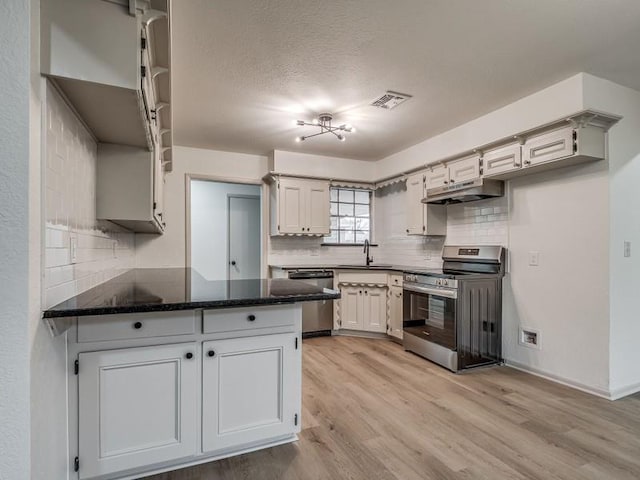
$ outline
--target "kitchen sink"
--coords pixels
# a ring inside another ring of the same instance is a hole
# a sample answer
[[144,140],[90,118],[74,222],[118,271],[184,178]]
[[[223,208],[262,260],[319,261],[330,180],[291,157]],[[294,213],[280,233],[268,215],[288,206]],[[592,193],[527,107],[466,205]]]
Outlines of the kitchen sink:
[[368,266],[363,264],[344,264],[342,265],[337,265],[336,269],[337,268],[363,269],[389,269],[393,267],[393,265],[389,264],[372,264]]

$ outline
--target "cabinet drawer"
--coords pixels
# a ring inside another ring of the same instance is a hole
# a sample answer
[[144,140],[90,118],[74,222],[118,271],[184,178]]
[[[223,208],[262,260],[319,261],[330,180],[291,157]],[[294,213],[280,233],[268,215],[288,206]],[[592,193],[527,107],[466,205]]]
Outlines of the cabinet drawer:
[[296,322],[296,310],[291,308],[276,307],[270,308],[259,308],[254,307],[250,308],[236,308],[209,310],[203,312],[203,329],[204,333],[211,333],[236,331],[280,327],[294,327]]
[[401,274],[391,274],[389,277],[389,285],[393,287],[395,286],[400,287],[402,287],[403,283],[403,275]]
[[79,343],[144,338],[192,334],[196,333],[196,320],[200,313],[190,310],[181,312],[157,312],[90,316],[78,318],[77,339]]

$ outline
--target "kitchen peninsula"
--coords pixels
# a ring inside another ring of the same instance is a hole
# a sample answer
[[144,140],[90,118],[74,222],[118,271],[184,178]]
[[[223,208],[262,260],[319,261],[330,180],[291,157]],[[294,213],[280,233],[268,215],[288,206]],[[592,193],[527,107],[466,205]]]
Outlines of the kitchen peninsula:
[[54,335],[68,334],[70,456],[80,479],[135,478],[294,441],[301,425],[301,302],[340,298],[338,292],[287,279],[208,281],[191,268],[131,270],[44,312],[44,317]]

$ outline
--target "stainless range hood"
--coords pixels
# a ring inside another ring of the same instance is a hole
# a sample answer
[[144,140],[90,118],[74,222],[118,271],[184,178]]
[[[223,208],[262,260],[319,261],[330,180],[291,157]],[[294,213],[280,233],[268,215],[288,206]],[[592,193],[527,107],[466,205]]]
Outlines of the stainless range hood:
[[422,199],[422,203],[433,204],[450,204],[475,201],[489,198],[500,197],[504,195],[504,181],[477,178],[477,179],[456,183],[444,185],[445,186],[427,189],[426,198]]

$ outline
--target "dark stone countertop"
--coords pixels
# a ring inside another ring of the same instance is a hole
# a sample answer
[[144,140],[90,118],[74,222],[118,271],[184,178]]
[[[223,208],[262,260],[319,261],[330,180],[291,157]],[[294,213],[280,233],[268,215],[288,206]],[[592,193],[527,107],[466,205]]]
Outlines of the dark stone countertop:
[[222,308],[227,307],[265,305],[336,299],[340,298],[339,292],[314,286],[299,280],[277,279],[224,280],[206,280],[195,269],[179,268],[161,268],[157,269],[133,269],[53,307],[43,312],[43,318],[53,318],[126,313]]

